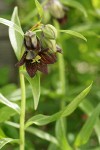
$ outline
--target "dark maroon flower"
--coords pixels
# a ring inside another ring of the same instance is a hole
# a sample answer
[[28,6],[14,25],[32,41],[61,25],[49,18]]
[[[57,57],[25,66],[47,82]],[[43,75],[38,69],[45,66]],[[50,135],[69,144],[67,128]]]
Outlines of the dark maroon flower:
[[20,66],[25,64],[26,68],[27,71],[30,76],[30,77],[34,77],[35,73],[36,75],[37,70],[42,72],[43,73],[47,74],[48,72],[47,64],[48,66],[48,64],[52,64],[56,62],[56,53],[49,53],[49,49],[47,50],[43,50],[36,55],[35,58],[31,59],[33,58],[27,59],[28,53],[31,51],[25,51],[21,59],[16,65],[16,66]]
[[46,74],[48,73],[48,69],[47,66],[48,64],[52,64],[56,62],[57,58],[56,56],[56,52],[60,52],[61,54],[61,49],[57,44],[56,47],[56,51],[51,50],[49,47],[49,45],[47,48],[43,48],[42,41],[39,40],[39,39],[34,32],[30,31],[26,32],[26,33],[24,37],[24,45],[26,50],[25,51],[22,57],[18,63],[15,65],[19,67],[20,66],[25,65],[27,71],[30,77],[34,77],[34,75],[35,75],[37,71],[39,71]]

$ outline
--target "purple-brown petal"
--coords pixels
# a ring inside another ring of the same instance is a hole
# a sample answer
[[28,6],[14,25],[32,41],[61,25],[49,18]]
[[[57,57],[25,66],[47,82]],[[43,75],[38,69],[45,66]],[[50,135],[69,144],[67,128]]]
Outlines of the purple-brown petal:
[[45,74],[49,73],[48,72],[47,64],[44,64],[41,62],[37,64],[38,66],[38,70]]
[[25,63],[27,52],[25,52],[19,62],[16,63],[15,66],[19,66],[18,67],[23,65]]
[[25,64],[26,65],[26,69],[30,77],[34,77],[36,73],[37,69],[37,64],[35,63],[31,63],[30,59],[29,61],[28,59]]
[[56,59],[56,54],[54,53],[44,53],[40,55],[41,59],[41,61],[45,64],[52,64],[56,62],[57,58]]
[[56,51],[60,53],[63,53],[61,47],[60,49],[59,45],[56,45]]
[[62,18],[57,19],[59,23],[63,25],[64,24],[67,22],[67,16],[66,15]]

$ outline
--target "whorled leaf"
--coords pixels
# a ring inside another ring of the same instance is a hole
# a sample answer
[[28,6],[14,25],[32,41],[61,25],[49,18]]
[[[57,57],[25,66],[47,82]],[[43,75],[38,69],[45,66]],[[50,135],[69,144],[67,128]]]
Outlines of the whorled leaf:
[[91,115],[86,122],[83,127],[80,131],[76,138],[75,142],[74,146],[75,144],[75,147],[77,147],[87,143],[89,139],[89,138],[91,135],[93,128],[100,113],[100,103],[94,110]]
[[5,105],[11,108],[16,111],[16,112],[20,114],[20,107],[15,103],[11,102],[7,99],[0,93],[0,102]]
[[0,23],[1,23],[8,26],[12,28],[18,32],[23,36],[24,36],[24,34],[20,27],[16,24],[11,21],[8,20],[3,18],[0,18]]
[[[26,130],[26,132],[33,134],[40,138],[55,144],[58,145],[59,145],[57,139],[53,136],[50,134],[46,132],[41,130],[34,127],[28,127]],[[20,128],[20,125],[16,123],[8,121],[5,122],[5,123],[10,126],[17,128]]]
[[82,4],[75,0],[61,0],[61,1],[63,4],[68,6],[71,7],[75,8],[82,12],[87,19],[87,14],[86,10],[83,5],[80,5]]
[[5,106],[1,108],[0,109],[0,123],[1,123],[10,119],[10,117],[15,115],[16,113],[12,108]]
[[59,145],[57,139],[53,136],[48,133],[36,128],[32,127],[29,127],[25,130],[28,132],[35,135],[40,138],[55,144],[58,145]]
[[82,39],[87,42],[87,39],[81,34],[75,31],[69,30],[59,30],[59,31],[67,34],[73,36],[77,37],[81,39]]
[[43,16],[43,9],[41,5],[38,1],[39,0],[35,0],[35,3],[40,17],[41,20]]
[[2,148],[7,144],[12,142],[15,143],[19,143],[19,140],[17,139],[7,138],[3,138],[1,139],[0,140],[0,150]]
[[56,147],[58,146],[52,143],[51,142],[47,150],[62,150],[58,147]]
[[7,137],[6,136],[2,129],[0,127],[0,139]]
[[[9,36],[11,44],[14,50],[15,54],[16,55],[19,60],[21,56],[21,51],[23,43],[23,36],[17,31],[13,28],[9,27]],[[12,15],[11,21],[17,25],[20,29],[21,31],[22,29],[21,28],[20,21],[18,15],[18,9],[19,8],[15,7]]]
[[57,139],[61,150],[72,150],[71,146],[69,144],[67,139],[66,134],[64,123],[64,120],[63,119],[59,119],[56,123],[56,129],[55,127],[56,135]]
[[71,114],[78,106],[85,97],[89,92],[91,88],[92,84],[91,85],[81,92],[71,103],[62,110],[50,116],[43,115],[41,114],[34,116],[31,118],[26,122],[25,127],[26,128],[31,125],[33,124],[40,125],[45,125],[49,123],[59,119],[60,118],[65,117]]
[[[85,99],[79,106],[84,113],[88,116],[90,116],[95,108],[95,106],[91,103],[92,102],[88,100],[90,99]],[[98,118],[94,127],[98,140],[98,141],[100,145],[100,119]]]
[[27,73],[28,72],[22,71],[21,71],[29,82],[31,86],[32,90],[32,92],[34,100],[34,109],[36,110],[38,106],[40,95],[40,78],[39,74],[37,74],[33,77],[35,78],[31,78]]
[[100,23],[98,22],[92,22],[94,23],[88,22],[90,23],[85,23],[77,25],[71,27],[70,29],[76,31],[76,32],[80,32],[86,34],[88,33],[86,32],[90,32],[88,31],[93,32],[96,34],[96,31],[97,33],[100,29]]

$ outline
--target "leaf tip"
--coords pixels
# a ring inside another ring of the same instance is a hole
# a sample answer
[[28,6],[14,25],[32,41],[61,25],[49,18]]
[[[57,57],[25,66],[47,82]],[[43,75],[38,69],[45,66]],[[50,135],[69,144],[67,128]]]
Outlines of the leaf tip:
[[86,88],[89,92],[90,91],[92,87],[93,81],[91,81],[90,85]]
[[16,6],[15,5],[14,10],[18,11],[18,7]]

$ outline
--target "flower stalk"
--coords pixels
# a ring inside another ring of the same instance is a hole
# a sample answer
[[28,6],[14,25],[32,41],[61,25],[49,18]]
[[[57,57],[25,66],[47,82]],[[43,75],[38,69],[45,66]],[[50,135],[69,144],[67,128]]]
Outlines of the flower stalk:
[[20,150],[24,150],[25,146],[25,133],[24,129],[25,117],[25,108],[26,100],[25,87],[25,82],[24,75],[20,72],[20,68],[19,70],[20,81],[21,91],[21,106],[20,119]]

